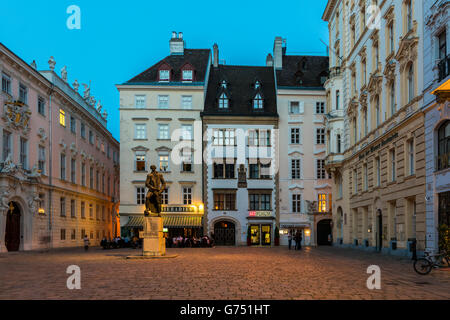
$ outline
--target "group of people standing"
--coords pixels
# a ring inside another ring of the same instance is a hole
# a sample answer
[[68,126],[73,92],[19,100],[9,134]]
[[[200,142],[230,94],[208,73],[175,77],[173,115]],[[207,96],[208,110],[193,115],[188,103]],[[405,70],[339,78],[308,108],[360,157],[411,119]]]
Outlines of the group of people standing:
[[298,230],[295,232],[291,230],[288,235],[288,246],[290,251],[292,246],[292,241],[294,241],[294,250],[301,250],[301,243],[303,238],[302,235],[302,231]]

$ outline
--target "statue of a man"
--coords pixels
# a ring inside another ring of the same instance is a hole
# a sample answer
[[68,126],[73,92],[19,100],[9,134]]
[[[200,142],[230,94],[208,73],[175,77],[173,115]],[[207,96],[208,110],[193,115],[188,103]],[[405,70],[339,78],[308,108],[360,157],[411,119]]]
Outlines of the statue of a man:
[[146,205],[145,216],[156,214],[160,218],[161,208],[161,193],[166,189],[166,184],[162,174],[156,172],[156,166],[152,165],[151,168],[151,172],[147,176],[146,182],[146,186],[149,190],[146,196]]

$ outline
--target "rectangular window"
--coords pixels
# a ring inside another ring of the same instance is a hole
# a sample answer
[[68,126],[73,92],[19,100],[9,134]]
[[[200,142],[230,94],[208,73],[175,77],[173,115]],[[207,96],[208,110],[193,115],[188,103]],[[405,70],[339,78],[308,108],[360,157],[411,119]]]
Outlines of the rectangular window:
[[10,154],[11,154],[12,157],[12,138],[11,133],[5,130],[3,130],[3,161],[5,161]]
[[323,128],[316,128],[316,144],[325,144],[325,129]]
[[27,104],[28,96],[28,90],[26,86],[20,83],[19,86],[19,101],[25,104]]
[[409,164],[409,174],[412,175],[415,173],[415,166],[414,147],[414,139],[412,139],[408,142],[408,146]]
[[100,206],[98,205],[96,205],[96,220],[100,220]]
[[368,169],[367,164],[364,164],[363,168],[364,176],[364,190],[367,191],[368,189]]
[[81,184],[82,186],[86,186],[86,165],[87,164],[83,163],[81,165]]
[[325,162],[325,160],[321,159],[316,159],[316,170],[317,179],[326,179]]
[[158,139],[166,140],[170,139],[169,130],[169,125],[167,124],[159,124],[158,127]]
[[89,142],[90,144],[94,144],[94,135],[92,130],[89,130]]
[[184,205],[188,205],[192,204],[192,188],[190,187],[183,187],[183,203]]
[[236,144],[235,130],[233,129],[214,129],[213,132],[213,145],[216,146],[235,146]]
[[338,89],[336,92],[336,110],[339,110],[340,108],[340,92]]
[[161,194],[161,202],[163,205],[167,205],[169,202],[169,195],[168,188],[166,188],[166,190],[165,188]]
[[82,138],[85,139],[86,137],[86,131],[85,124],[81,122],[80,125],[80,133]]
[[73,157],[71,160],[71,181],[74,185],[76,182],[76,161]]
[[23,169],[27,170],[28,168],[28,140],[25,139],[21,137],[20,140],[20,151],[19,157],[20,165],[21,163]]
[[135,161],[135,170],[139,172],[142,172],[146,170],[146,155],[145,151],[138,151],[136,152]]
[[188,110],[192,109],[192,96],[182,96],[182,109]]
[[89,174],[90,184],[90,188],[93,189],[94,189],[94,178],[93,167],[90,167]]
[[169,107],[169,96],[167,95],[159,95],[158,98],[158,108],[161,109],[168,109]]
[[81,202],[81,218],[84,219],[86,218],[85,213],[85,202],[83,202],[85,201]]
[[193,71],[191,70],[183,70],[182,73],[182,80],[185,81],[192,81],[193,79]]
[[394,37],[394,27],[392,22],[389,26],[388,32],[389,34],[389,50],[391,54],[393,52],[395,48]]
[[45,174],[46,170],[46,151],[45,147],[41,146],[39,146],[38,149],[38,169],[42,172],[40,173]]
[[66,198],[62,197],[60,199],[60,216],[65,217],[66,215],[66,206],[65,199]]
[[182,125],[182,140],[192,140],[192,132],[193,128],[192,125]]
[[146,199],[145,191],[145,187],[137,187],[136,190],[136,195],[137,201],[135,202],[139,205],[144,205],[145,203],[145,197]]
[[301,194],[292,194],[292,212],[295,213],[301,213]]
[[316,114],[324,114],[325,112],[325,102],[316,102]]
[[65,154],[61,154],[60,157],[60,174],[61,180],[66,180],[66,158]]
[[237,192],[229,190],[231,191],[224,190],[226,191],[214,191],[214,210],[236,210],[236,193]]
[[71,202],[70,209],[71,207],[70,211],[71,209],[71,217],[74,218],[76,217],[76,204],[75,200],[72,199]]
[[220,160],[216,160],[213,165],[213,175],[215,179],[235,179],[235,160],[226,159],[222,159]]
[[250,193],[249,196],[249,209],[253,211],[257,211],[259,210],[263,211],[267,211],[271,210],[271,194],[269,193]]
[[89,217],[92,221],[94,219],[93,206],[93,204],[89,204]]
[[138,108],[145,108],[146,104],[146,96],[144,95],[135,95],[135,107]]
[[37,106],[38,106],[37,110],[38,108],[38,113],[44,116],[45,116],[45,102],[44,98],[43,98],[39,96],[38,99]]
[[96,186],[96,190],[99,191],[100,191],[99,175],[99,171],[97,169],[96,174],[96,182],[95,180]]
[[378,157],[376,157],[375,162],[376,172],[377,186],[380,186],[381,184],[381,165],[380,158]]
[[290,106],[289,110],[291,114],[298,114],[302,113],[301,110],[300,106],[300,102],[298,101],[292,101],[290,102]]
[[60,109],[59,112],[59,122],[61,126],[66,127],[66,123],[65,112],[63,109]]
[[323,213],[328,212],[327,198],[327,194],[318,194],[318,208],[319,212]]
[[102,221],[105,221],[105,208],[106,207],[102,206]]
[[159,73],[159,81],[169,81],[170,79],[170,70],[160,70]]
[[74,229],[72,229],[71,234],[71,240],[76,240],[76,230]]
[[353,192],[354,194],[358,193],[358,173],[356,168],[354,171],[353,169]]
[[60,240],[66,240],[66,229],[60,229]]
[[300,144],[300,128],[291,128],[291,144]]
[[72,133],[76,133],[76,119],[72,116],[70,116],[70,129]]
[[440,33],[438,37],[438,58],[439,60],[443,60],[447,55],[447,48],[446,39],[447,41],[446,31],[444,31]]
[[169,171],[169,155],[167,154],[160,154],[159,157],[159,163],[160,171],[165,172]]
[[396,162],[395,153],[395,149],[394,149],[390,151],[390,155],[391,173],[391,180],[393,183],[396,179]]
[[292,159],[291,162],[291,179],[301,179],[301,160],[299,159]]
[[140,140],[147,139],[146,130],[146,125],[144,124],[135,124],[135,135],[134,139]]
[[192,172],[192,153],[190,149],[191,148],[185,148],[180,151],[181,162],[181,166],[182,172]]
[[7,74],[3,73],[2,74],[2,91],[10,95],[11,95],[11,79]]

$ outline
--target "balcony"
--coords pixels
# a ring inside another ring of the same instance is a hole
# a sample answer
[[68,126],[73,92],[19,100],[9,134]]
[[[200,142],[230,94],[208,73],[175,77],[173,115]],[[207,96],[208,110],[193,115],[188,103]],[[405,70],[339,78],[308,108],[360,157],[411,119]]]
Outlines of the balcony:
[[449,54],[438,63],[439,81],[439,82],[446,78],[450,73],[450,54]]
[[341,75],[341,67],[339,66],[334,67],[330,68],[329,77],[329,79],[331,79],[335,77],[337,77]]

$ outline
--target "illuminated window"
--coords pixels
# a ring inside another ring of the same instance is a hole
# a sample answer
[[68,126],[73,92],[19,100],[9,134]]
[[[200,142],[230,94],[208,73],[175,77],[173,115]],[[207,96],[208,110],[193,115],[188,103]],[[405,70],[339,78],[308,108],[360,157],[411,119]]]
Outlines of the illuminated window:
[[219,109],[228,109],[228,99],[226,94],[224,93],[223,92],[219,99]]
[[64,126],[64,127],[66,126],[65,111],[61,109],[60,108],[59,119],[60,125]]
[[327,195],[325,194],[319,194],[318,197],[318,210],[323,213],[328,211],[327,208]]
[[254,109],[262,109],[263,107],[263,100],[260,94],[257,94],[254,100],[253,105]]

